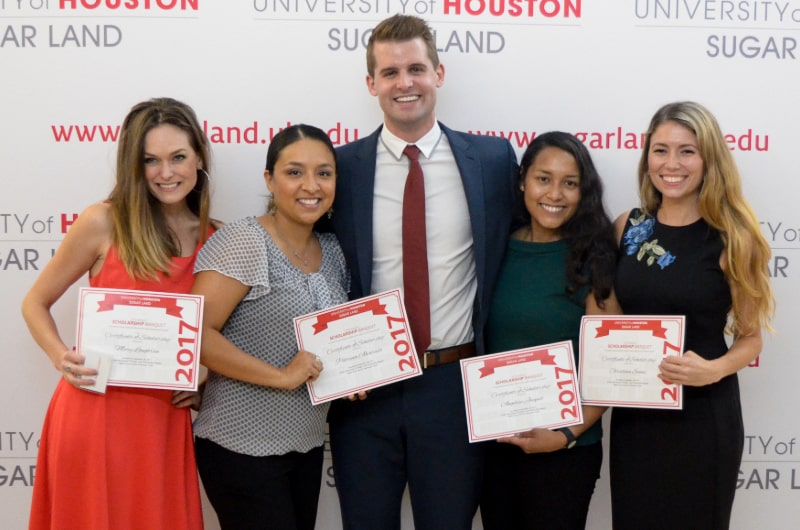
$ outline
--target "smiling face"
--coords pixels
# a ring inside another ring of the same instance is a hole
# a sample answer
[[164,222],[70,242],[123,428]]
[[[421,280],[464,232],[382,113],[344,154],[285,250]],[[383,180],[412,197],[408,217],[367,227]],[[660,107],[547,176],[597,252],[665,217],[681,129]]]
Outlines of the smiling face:
[[191,146],[188,134],[179,128],[169,124],[163,124],[152,128],[144,137],[144,172],[150,193],[166,206],[183,204],[187,196],[194,188],[197,182],[197,171],[202,166],[199,156]]
[[435,68],[428,55],[426,46],[421,37],[405,41],[379,41],[374,44],[373,53],[375,61],[374,75],[367,75],[367,86],[372,95],[378,97],[386,125],[393,134],[410,143],[415,142],[433,127],[435,118],[436,91],[444,83],[444,67],[440,64]]
[[551,242],[561,239],[561,228],[576,212],[581,198],[580,185],[581,177],[578,165],[571,154],[556,147],[545,147],[535,157],[528,169],[521,184],[525,205],[531,217],[531,234],[533,242]]
[[329,210],[333,202],[335,190],[335,160],[330,148],[319,140],[302,138],[282,148],[275,163],[273,171],[264,171],[268,188],[273,195],[276,207],[275,218],[290,223],[311,226],[325,213]]
[[662,195],[662,202],[693,200],[697,198],[703,178],[704,168],[704,163],[698,149],[697,138],[693,131],[685,126],[674,121],[666,121],[657,127],[651,135],[650,146],[647,156],[647,167],[650,180],[653,185]]

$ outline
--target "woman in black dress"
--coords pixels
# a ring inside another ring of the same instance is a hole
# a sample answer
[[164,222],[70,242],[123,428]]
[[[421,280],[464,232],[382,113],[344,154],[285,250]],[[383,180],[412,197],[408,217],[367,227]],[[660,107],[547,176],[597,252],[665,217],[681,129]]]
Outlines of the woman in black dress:
[[[684,356],[667,356],[660,365],[660,378],[684,385],[683,411],[615,408],[611,420],[610,474],[614,530],[673,528],[710,530],[728,528],[743,445],[743,429],[737,372],[755,360],[762,348],[761,329],[767,329],[775,306],[766,268],[771,251],[760,230],[756,216],[743,197],[738,170],[714,116],[702,106],[689,101],[664,105],[654,116],[647,132],[638,172],[641,207],[619,217],[615,223],[622,250],[614,288],[625,314],[687,315]],[[726,333],[732,337],[731,346],[726,342]]]

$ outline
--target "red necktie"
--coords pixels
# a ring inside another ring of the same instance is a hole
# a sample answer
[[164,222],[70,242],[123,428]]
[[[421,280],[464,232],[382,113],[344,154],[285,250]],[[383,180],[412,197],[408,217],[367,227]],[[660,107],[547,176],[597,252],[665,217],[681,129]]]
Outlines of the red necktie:
[[420,149],[414,145],[407,145],[403,152],[410,160],[409,171],[405,186],[403,204],[402,231],[404,301],[415,346],[419,355],[426,351],[431,344],[430,317],[430,303],[425,216],[425,195],[423,174],[419,161]]

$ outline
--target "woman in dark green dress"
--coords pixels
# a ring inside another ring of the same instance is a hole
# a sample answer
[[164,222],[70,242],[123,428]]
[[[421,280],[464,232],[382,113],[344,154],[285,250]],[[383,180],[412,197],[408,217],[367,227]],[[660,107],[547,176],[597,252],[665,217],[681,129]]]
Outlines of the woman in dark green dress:
[[[493,299],[487,326],[487,350],[492,353],[571,340],[576,357],[581,317],[585,314],[620,313],[612,289],[617,253],[612,224],[603,207],[601,182],[586,147],[574,136],[559,131],[538,135],[525,152],[521,160],[518,206],[520,211],[508,247]],[[584,528],[589,505],[602,462],[601,431],[600,421],[604,408],[584,406],[583,410],[584,424],[553,430],[538,428],[488,444],[485,479],[481,510],[485,530],[506,530],[512,528],[538,528],[550,530],[579,530]]]

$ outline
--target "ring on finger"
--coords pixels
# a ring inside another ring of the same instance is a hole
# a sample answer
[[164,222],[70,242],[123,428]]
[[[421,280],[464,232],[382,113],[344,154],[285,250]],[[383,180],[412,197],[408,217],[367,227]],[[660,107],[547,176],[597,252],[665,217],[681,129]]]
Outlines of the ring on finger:
[[64,371],[68,373],[71,372],[71,367],[72,366],[68,365],[66,367],[65,365]]

